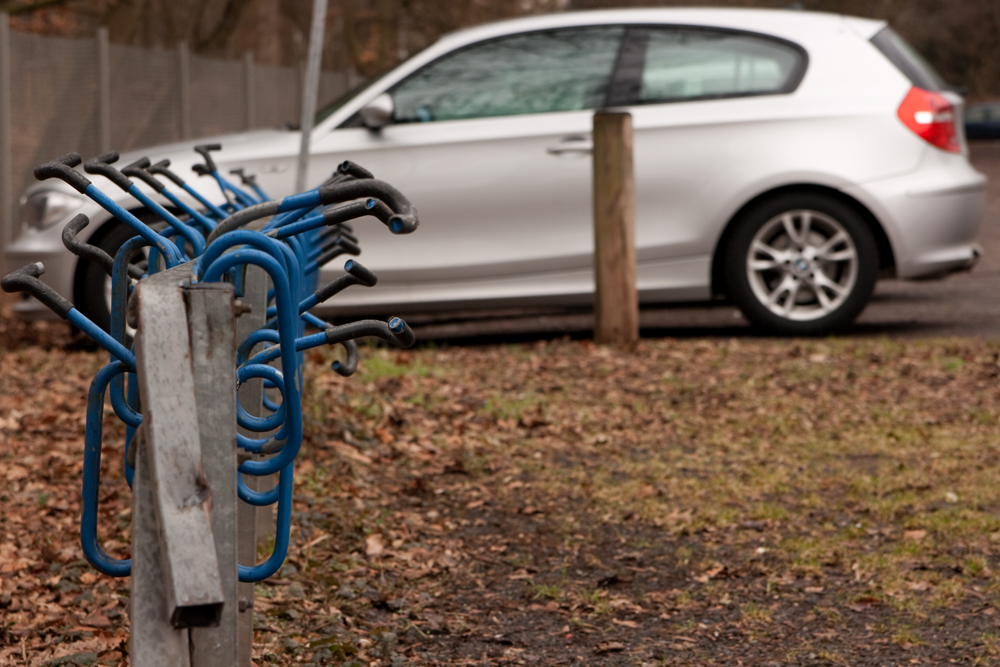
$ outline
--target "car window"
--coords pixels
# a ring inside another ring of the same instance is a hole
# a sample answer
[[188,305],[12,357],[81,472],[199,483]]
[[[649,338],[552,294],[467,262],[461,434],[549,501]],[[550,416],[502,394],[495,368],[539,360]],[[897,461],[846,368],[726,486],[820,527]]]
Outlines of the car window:
[[989,109],[983,106],[979,106],[977,107],[968,107],[965,113],[965,122],[984,122],[988,120],[990,116]]
[[592,109],[603,105],[624,30],[621,26],[603,26],[533,32],[495,39],[458,50],[437,60],[391,89],[395,107],[394,120],[399,123],[439,121]]
[[949,89],[940,76],[921,54],[897,33],[887,26],[880,31],[870,40],[911,82],[915,86],[931,92],[938,92]]
[[790,44],[766,37],[740,32],[684,27],[644,27],[631,30],[618,75],[624,85],[616,84],[616,102],[634,104],[693,100],[789,92],[797,86],[804,72],[806,56],[802,50]]

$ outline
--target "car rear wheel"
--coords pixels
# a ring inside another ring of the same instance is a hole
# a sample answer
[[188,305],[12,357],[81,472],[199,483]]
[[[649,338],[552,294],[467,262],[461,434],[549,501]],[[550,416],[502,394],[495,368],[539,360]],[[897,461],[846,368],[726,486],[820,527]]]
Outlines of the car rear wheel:
[[[81,258],[76,277],[74,306],[105,331],[110,331],[111,279],[98,264]],[[112,227],[106,231],[102,229],[97,238],[89,241],[114,258],[122,245],[136,234],[131,229],[120,223],[111,223]],[[133,263],[144,260],[141,254]],[[129,336],[134,332],[128,331]]]
[[771,332],[784,335],[824,335],[848,325],[864,308],[873,290],[878,270],[878,255],[876,243],[865,221],[853,208],[835,198],[819,194],[803,193],[784,195],[764,202],[743,215],[730,239],[725,256],[725,271],[728,294],[751,322]]

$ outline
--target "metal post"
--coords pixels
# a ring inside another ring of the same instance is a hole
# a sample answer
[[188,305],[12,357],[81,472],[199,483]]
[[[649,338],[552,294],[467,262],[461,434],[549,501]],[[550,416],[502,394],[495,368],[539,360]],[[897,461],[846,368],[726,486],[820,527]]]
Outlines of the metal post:
[[[255,266],[248,266],[244,277],[244,293],[241,299],[243,306],[251,309],[236,320],[236,335],[239,342],[263,326],[266,320],[266,296],[268,287],[267,276],[263,269]],[[238,663],[240,667],[252,667],[253,620],[254,584],[240,582],[239,587],[239,611],[238,630],[239,658]],[[239,561],[245,565],[255,565],[257,553],[257,537],[256,532],[258,508],[240,501],[238,505],[239,538],[238,543]],[[263,380],[253,379],[240,385],[238,401],[250,415],[262,416]],[[241,433],[250,437],[260,438],[261,434],[240,429]],[[256,490],[256,477],[250,477],[246,483]],[[248,459],[249,455],[241,454],[240,461]]]
[[191,109],[190,72],[190,54],[187,42],[182,41],[178,43],[179,81],[180,127],[181,139],[188,139],[192,137]]
[[256,125],[256,107],[255,68],[254,55],[252,51],[247,51],[244,57],[245,79],[245,123],[247,131],[253,129]]
[[[137,287],[139,323],[136,339],[136,354],[143,418],[142,426],[152,479],[165,585],[167,614],[174,628],[211,626],[219,623],[224,600],[214,539],[208,513],[212,500],[212,492],[200,463],[202,456],[191,348],[184,297],[179,285],[191,280],[191,265],[187,264],[146,278]],[[133,665],[140,667],[136,654],[133,650]]]
[[635,202],[633,170],[633,135],[631,114],[611,112],[596,112],[593,121],[593,201],[595,240],[595,341],[602,344],[612,344],[628,347],[637,343],[639,335],[637,290],[636,285],[636,255],[634,237]]
[[11,116],[12,112],[11,89],[11,59],[12,55],[9,16],[6,12],[0,12],[0,251],[12,242],[16,231],[12,187],[12,177]]
[[112,151],[111,124],[111,114],[110,53],[109,32],[106,27],[100,27],[97,32],[98,74],[97,102],[96,107],[98,111],[98,126],[99,145],[102,152]]
[[327,8],[327,0],[314,0],[306,79],[302,96],[300,149],[296,179],[296,192],[303,192],[306,188],[309,150],[309,146],[314,116],[316,109]]
[[211,493],[211,526],[225,603],[222,608],[219,626],[190,629],[192,667],[238,667],[238,621],[237,484],[235,327],[233,285],[222,283],[202,283],[184,288],[187,305],[201,450],[201,466]]

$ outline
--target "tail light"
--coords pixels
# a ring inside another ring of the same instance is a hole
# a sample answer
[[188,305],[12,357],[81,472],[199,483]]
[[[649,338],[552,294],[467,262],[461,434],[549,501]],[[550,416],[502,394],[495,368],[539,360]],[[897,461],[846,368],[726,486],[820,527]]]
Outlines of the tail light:
[[904,125],[927,142],[943,150],[959,153],[961,149],[956,128],[956,115],[954,106],[942,95],[912,87],[897,110],[897,114]]

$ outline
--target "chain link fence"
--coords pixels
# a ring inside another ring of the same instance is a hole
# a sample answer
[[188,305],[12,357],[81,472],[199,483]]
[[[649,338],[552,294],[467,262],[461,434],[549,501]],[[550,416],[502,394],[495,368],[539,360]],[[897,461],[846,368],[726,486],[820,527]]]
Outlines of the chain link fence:
[[[18,197],[32,181],[33,167],[72,149],[87,157],[112,149],[122,152],[142,147],[253,129],[299,124],[304,68],[260,65],[249,54],[242,60],[225,60],[190,54],[182,43],[176,50],[148,49],[107,43],[106,31],[93,38],[61,38],[10,31],[7,15],[0,13],[0,226],[0,247],[10,241],[17,227]],[[318,106],[331,102],[361,80],[351,72],[324,72],[320,82]]]

